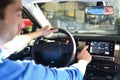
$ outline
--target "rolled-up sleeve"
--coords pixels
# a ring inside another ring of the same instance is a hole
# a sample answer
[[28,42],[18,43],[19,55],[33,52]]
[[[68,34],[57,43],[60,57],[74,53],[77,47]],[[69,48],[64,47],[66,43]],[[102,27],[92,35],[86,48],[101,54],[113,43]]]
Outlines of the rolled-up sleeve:
[[88,62],[85,60],[81,60],[77,63],[72,65],[73,66],[79,70],[82,74],[84,76]]

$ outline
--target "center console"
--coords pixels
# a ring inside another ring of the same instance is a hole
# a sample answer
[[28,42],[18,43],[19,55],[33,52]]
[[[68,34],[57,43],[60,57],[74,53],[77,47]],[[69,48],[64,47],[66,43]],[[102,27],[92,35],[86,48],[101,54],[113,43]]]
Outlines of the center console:
[[[87,67],[86,73],[84,79],[85,80],[119,80],[119,78],[120,74],[119,71],[119,65],[118,65],[115,63],[114,62],[115,59],[114,58],[115,45],[115,41],[105,40],[87,40],[86,43],[86,45],[90,45],[89,46],[88,50],[89,52],[92,56],[93,57],[91,62]],[[119,75],[118,77],[115,75]]]
[[92,55],[94,60],[107,61],[114,61],[114,52],[115,48],[114,50],[115,46],[115,41],[110,41],[96,40],[90,40],[86,42],[87,46],[88,44],[89,46],[88,50],[91,55]]

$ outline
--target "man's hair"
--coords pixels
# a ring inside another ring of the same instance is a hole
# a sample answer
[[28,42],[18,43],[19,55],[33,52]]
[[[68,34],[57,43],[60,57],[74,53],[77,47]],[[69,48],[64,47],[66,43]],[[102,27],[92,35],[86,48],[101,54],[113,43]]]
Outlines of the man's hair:
[[6,7],[14,2],[16,0],[0,0],[0,19],[4,19],[4,14]]

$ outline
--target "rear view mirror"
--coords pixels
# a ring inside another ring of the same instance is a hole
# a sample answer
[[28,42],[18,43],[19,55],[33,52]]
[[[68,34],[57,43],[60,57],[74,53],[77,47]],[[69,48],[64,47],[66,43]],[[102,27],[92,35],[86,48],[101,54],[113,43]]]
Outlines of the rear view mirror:
[[91,7],[86,7],[85,10],[86,15],[87,14],[100,15],[110,15],[114,13],[114,9],[113,6],[89,6]]

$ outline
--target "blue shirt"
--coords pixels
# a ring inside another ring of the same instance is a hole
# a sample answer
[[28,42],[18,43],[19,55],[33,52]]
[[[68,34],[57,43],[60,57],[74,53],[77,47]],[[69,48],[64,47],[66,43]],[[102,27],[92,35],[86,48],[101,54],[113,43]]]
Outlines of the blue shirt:
[[83,60],[81,60],[77,63],[70,66],[71,67],[57,68],[52,68],[46,67],[40,64],[39,65],[34,63],[34,61],[27,61],[29,60],[25,61],[27,60],[23,61],[14,61],[6,59],[10,54],[9,55],[9,50],[5,49],[1,49],[0,47],[0,80],[82,80],[86,69],[87,63],[87,61]]
[[40,64],[38,65],[33,62],[35,61],[15,61],[7,60],[7,59],[1,62],[0,63],[0,80],[81,80],[83,79],[83,75],[80,71],[79,69],[74,66],[70,66],[70,67],[55,69],[57,68],[50,68],[43,66]]

